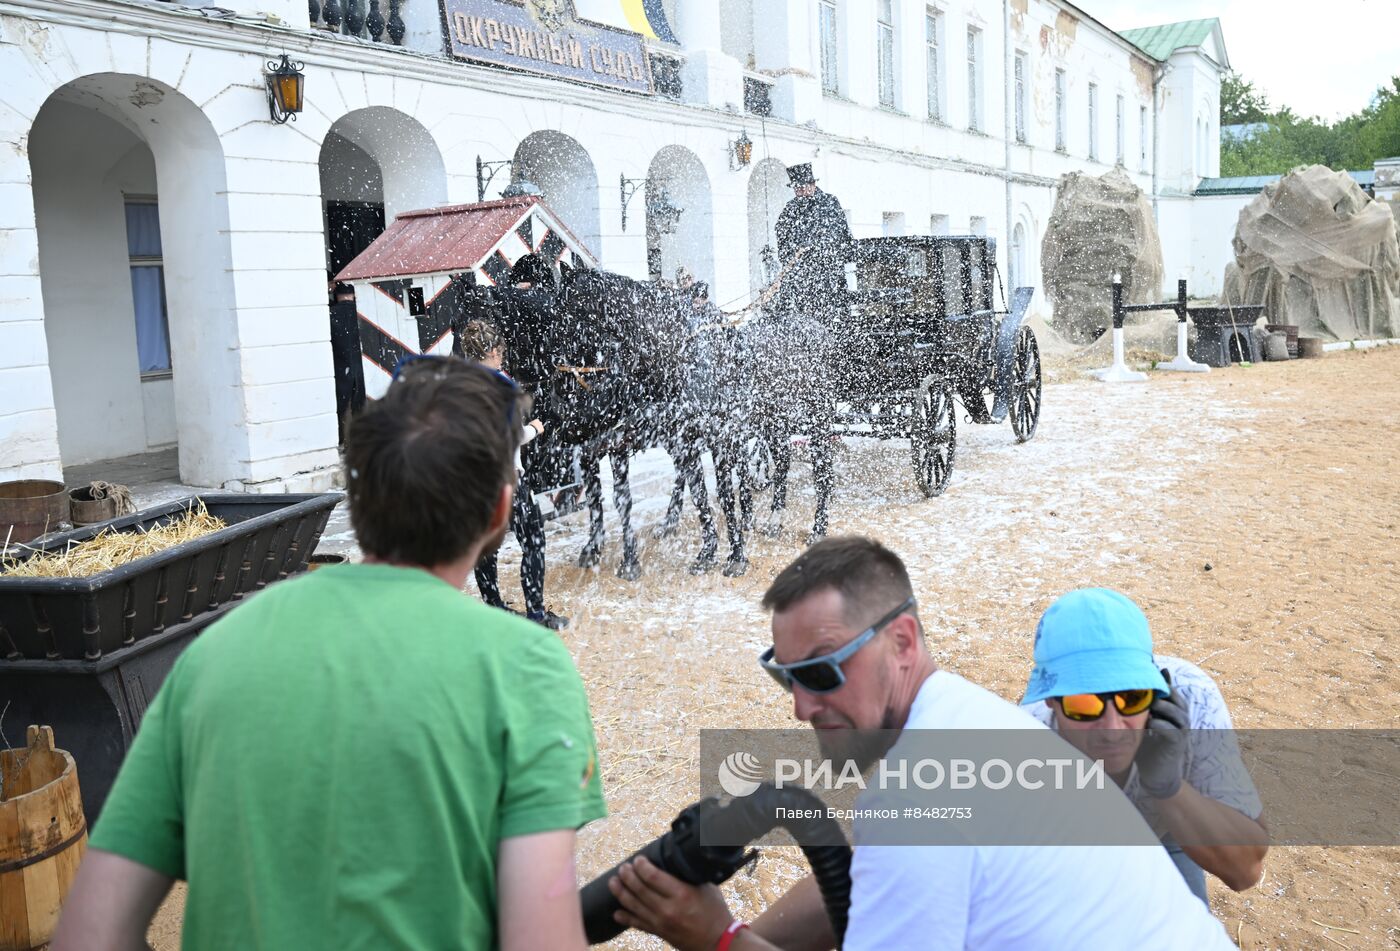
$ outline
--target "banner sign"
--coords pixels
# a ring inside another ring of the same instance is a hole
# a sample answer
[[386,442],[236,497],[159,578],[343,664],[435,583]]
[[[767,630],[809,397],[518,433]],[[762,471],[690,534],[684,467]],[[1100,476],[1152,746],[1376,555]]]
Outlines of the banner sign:
[[575,19],[571,0],[441,0],[450,54],[457,59],[489,63],[563,78],[645,93],[652,91],[649,67],[640,35]]

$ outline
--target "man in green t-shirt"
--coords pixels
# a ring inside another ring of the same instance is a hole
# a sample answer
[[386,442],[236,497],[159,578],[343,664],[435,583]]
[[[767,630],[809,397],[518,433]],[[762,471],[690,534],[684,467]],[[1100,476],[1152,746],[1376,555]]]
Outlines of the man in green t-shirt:
[[509,518],[523,406],[514,384],[489,369],[450,357],[412,362],[385,394],[352,423],[344,450],[350,514],[366,563],[330,567],[272,586],[210,628],[182,655],[148,711],[96,827],[55,938],[54,951],[144,947],[145,930],[174,879],[188,880],[182,946],[192,949],[584,949],[585,943],[574,868],[575,831],[605,813],[592,726],[581,678],[555,632],[467,598],[461,591],[479,556],[499,545]]

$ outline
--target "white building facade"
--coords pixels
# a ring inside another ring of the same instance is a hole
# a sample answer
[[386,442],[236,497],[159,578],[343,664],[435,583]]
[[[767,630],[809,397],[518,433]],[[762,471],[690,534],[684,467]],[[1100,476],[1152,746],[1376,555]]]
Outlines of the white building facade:
[[[400,211],[478,201],[478,182],[497,171],[484,195],[494,199],[509,181],[528,180],[605,268],[641,278],[686,270],[712,284],[714,300],[736,308],[767,281],[775,218],[790,195],[783,167],[811,161],[823,188],[841,198],[856,234],[978,233],[996,237],[1007,285],[1039,285],[1040,247],[1059,175],[1075,170],[1097,175],[1117,166],[1159,201],[1171,289],[1192,237],[1167,210],[1218,162],[1218,87],[1225,54],[1197,46],[1157,59],[1069,4],[1038,0],[528,0],[352,0],[220,0],[218,8],[152,0],[0,0],[0,479],[59,478],[63,467],[177,445],[183,482],[246,491],[313,491],[333,484],[338,457],[326,280]],[[292,123],[272,122],[264,73],[284,52],[305,68],[305,108]],[[379,40],[328,31],[323,20],[351,14],[379,26]],[[570,47],[570,28],[595,39]],[[734,144],[752,142],[750,162]]]

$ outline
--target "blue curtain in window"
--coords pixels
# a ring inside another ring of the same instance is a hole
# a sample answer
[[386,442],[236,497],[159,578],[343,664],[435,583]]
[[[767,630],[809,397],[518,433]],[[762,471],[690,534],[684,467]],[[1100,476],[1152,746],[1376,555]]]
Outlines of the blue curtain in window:
[[162,253],[159,224],[158,207],[155,203],[128,203],[125,207],[129,256],[134,257],[160,257]]
[[[133,295],[139,361],[141,373],[171,370],[162,265],[153,261],[149,263],[133,263],[130,269]],[[162,254],[158,208],[157,204],[146,202],[132,202],[125,205],[128,248],[130,258],[160,258]]]
[[137,335],[138,353],[141,373],[171,370],[171,365],[165,309],[163,283],[163,267],[156,265],[130,267]]

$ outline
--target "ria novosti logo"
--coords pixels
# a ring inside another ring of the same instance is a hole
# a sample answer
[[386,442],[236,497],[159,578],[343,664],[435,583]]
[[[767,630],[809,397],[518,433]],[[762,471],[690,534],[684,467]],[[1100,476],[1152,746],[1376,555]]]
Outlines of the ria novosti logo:
[[721,787],[728,795],[735,797],[745,797],[755,792],[767,777],[760,761],[750,753],[741,751],[727,755],[718,768],[718,780]]

